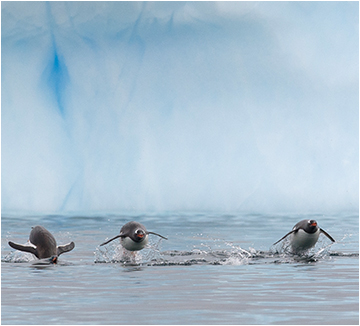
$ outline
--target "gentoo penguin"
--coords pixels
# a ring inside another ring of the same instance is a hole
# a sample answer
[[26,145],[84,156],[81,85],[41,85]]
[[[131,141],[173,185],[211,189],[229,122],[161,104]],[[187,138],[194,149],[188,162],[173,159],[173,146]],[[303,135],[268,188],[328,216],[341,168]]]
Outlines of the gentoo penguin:
[[132,221],[125,224],[120,230],[120,234],[109,240],[101,244],[100,247],[120,237],[120,242],[122,246],[126,249],[130,251],[138,251],[142,249],[147,245],[148,241],[148,234],[153,234],[167,240],[167,238],[159,234],[153,232],[147,231],[145,227],[141,224],[134,221]]
[[71,251],[75,246],[74,242],[61,246],[57,246],[56,241],[52,234],[48,230],[41,226],[36,226],[32,228],[29,239],[30,243],[36,247],[30,246],[26,246],[14,243],[9,240],[9,245],[14,249],[22,251],[31,253],[39,259],[49,258],[50,262],[57,263],[57,257],[63,253]]
[[273,244],[275,245],[284,239],[291,234],[290,244],[293,252],[300,252],[305,251],[309,249],[315,245],[318,240],[320,233],[322,233],[328,237],[332,242],[336,241],[326,232],[322,229],[318,227],[316,220],[302,220],[295,225],[292,230],[279,240]]

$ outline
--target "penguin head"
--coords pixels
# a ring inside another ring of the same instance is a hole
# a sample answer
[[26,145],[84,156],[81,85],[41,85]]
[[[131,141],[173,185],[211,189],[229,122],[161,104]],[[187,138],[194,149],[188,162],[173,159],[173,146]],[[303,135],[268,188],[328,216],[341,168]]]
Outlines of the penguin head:
[[135,230],[132,238],[135,242],[140,242],[144,240],[145,240],[146,236],[147,236],[146,232],[142,229],[141,230],[140,228]]
[[309,220],[308,219],[307,224],[304,230],[308,233],[314,233],[316,232],[318,228],[317,223],[315,220]]
[[49,260],[49,263],[53,264],[57,264],[58,260],[58,256],[56,255],[51,256],[48,260]]

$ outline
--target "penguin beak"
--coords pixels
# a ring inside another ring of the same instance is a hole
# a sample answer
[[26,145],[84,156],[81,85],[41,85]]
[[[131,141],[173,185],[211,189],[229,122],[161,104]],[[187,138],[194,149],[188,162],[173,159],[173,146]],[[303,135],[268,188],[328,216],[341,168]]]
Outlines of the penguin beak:
[[310,225],[313,226],[317,226],[317,222],[314,222]]
[[140,233],[136,235],[140,238],[143,238],[144,236],[144,234],[142,233]]

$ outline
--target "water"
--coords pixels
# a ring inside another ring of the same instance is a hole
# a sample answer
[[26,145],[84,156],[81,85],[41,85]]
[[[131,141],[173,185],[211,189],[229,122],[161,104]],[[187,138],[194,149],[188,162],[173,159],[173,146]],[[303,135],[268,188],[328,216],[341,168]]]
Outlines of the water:
[[[358,214],[308,215],[203,214],[158,214],[150,214],[62,216],[57,215],[20,217],[7,215],[2,217],[2,324],[359,324]],[[60,245],[73,240],[76,244],[75,250],[60,256],[58,265],[36,265],[31,255],[14,251],[6,243],[10,240],[24,244],[28,238],[30,227],[39,223],[51,231]],[[336,243],[332,245],[323,235],[314,249],[305,257],[295,257],[285,253],[282,245],[270,246],[291,229],[294,224],[304,218],[313,218],[336,239]],[[168,237],[167,241],[151,235],[150,247],[141,251],[137,257],[126,261],[116,240],[104,247],[98,247],[105,239],[116,235],[124,223],[131,220],[136,220],[142,223],[150,230]]]

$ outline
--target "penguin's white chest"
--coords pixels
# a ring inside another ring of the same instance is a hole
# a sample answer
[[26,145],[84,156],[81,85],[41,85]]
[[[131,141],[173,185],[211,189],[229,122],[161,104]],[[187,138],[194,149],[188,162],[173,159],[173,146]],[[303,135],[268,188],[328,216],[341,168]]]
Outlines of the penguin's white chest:
[[292,235],[291,246],[294,251],[304,251],[309,249],[315,245],[318,240],[320,232],[319,228],[315,233],[308,233],[301,229],[294,233]]
[[121,245],[126,249],[130,251],[137,251],[143,249],[148,243],[148,235],[145,235],[145,236],[144,240],[140,242],[136,242],[134,241],[129,237],[121,238],[120,241]]

